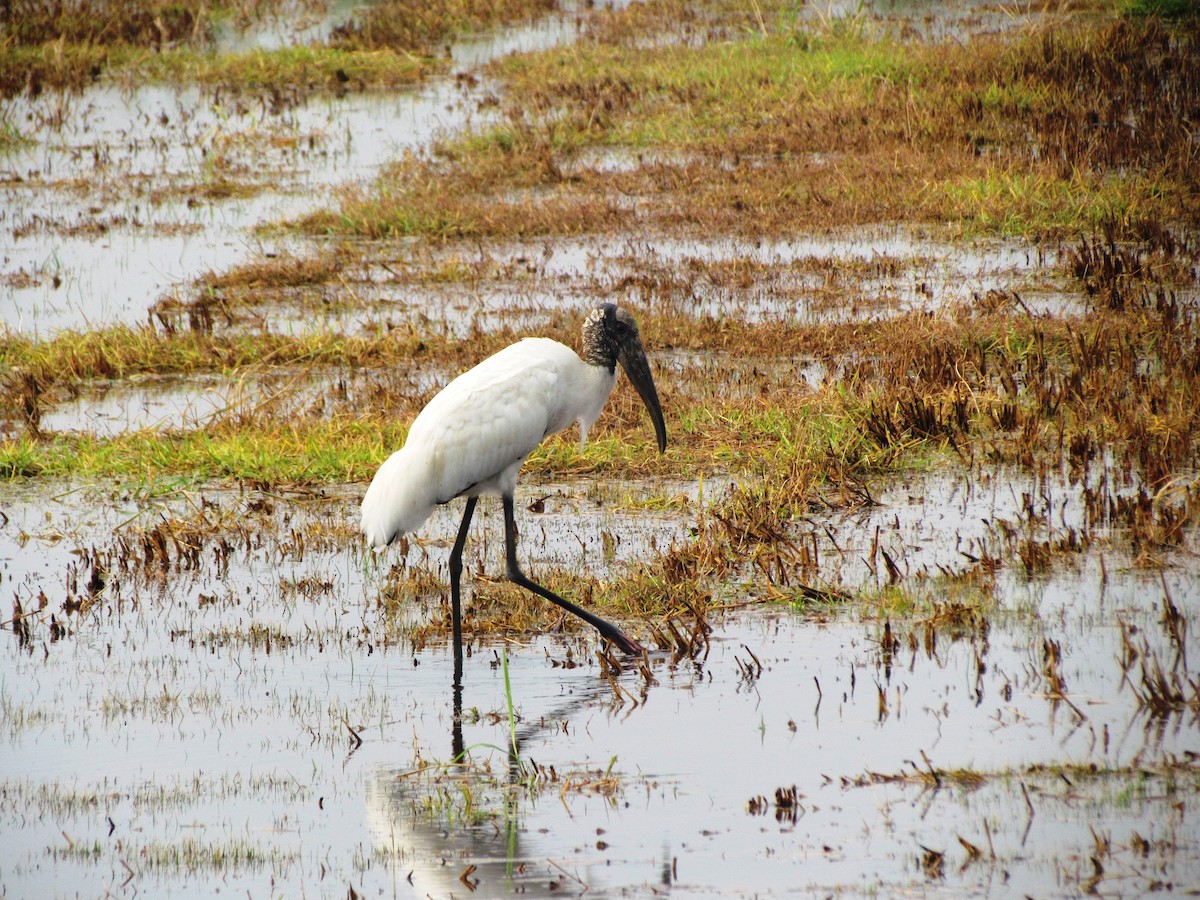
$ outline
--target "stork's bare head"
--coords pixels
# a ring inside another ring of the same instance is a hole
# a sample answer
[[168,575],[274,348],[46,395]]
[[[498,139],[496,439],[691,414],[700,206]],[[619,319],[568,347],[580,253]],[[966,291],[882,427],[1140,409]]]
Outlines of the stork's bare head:
[[583,328],[583,342],[585,357],[588,362],[612,370],[619,363],[645,404],[654,425],[659,451],[665,451],[667,440],[664,420],[656,389],[635,318],[626,310],[611,303],[604,303],[592,310],[585,321]]

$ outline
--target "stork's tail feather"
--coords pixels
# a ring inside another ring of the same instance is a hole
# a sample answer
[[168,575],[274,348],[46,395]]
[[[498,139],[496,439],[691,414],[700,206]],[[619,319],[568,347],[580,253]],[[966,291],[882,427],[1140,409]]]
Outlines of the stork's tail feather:
[[401,449],[390,456],[380,467],[367,490],[361,505],[360,528],[370,548],[381,548],[387,546],[400,534],[416,529],[428,518],[434,505],[429,496],[429,487],[427,479],[419,477],[406,457],[405,450]]

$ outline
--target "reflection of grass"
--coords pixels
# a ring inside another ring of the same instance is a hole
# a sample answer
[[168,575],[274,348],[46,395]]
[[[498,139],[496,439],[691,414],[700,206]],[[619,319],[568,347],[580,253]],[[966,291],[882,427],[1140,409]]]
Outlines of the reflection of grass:
[[[560,772],[554,767],[530,762],[515,779],[510,777],[507,761],[497,768],[488,760],[475,759],[472,748],[468,748],[466,760],[454,764],[424,761],[417,768],[396,776],[396,785],[409,800],[411,812],[425,821],[434,821],[451,830],[503,819],[510,822],[519,812],[522,804],[535,802],[543,796],[555,796],[569,806],[572,797],[599,796],[614,802],[629,785],[631,778],[616,770],[614,757],[606,767],[565,768]],[[507,755],[507,750],[490,746],[486,749],[496,750]],[[387,848],[377,847],[377,852],[387,853]]]
[[23,135],[17,126],[10,121],[2,114],[0,114],[0,152],[8,151],[24,145],[28,143],[28,139]]
[[307,793],[291,776],[234,773],[213,777],[201,774],[174,782],[163,778],[138,781],[122,788],[113,788],[110,781],[95,789],[79,783],[81,779],[31,781],[10,772],[2,787],[9,798],[19,798],[23,808],[64,824],[61,839],[48,846],[45,853],[57,860],[73,859],[90,863],[109,862],[118,869],[122,859],[134,864],[140,873],[147,871],[195,873],[202,870],[219,873],[255,870],[270,864],[286,865],[298,862],[299,854],[271,842],[231,837],[207,839],[186,834],[176,840],[164,836],[162,827],[132,827],[115,841],[97,839],[85,823],[102,822],[107,815],[122,823],[162,822],[191,811],[208,822],[214,809],[223,809],[226,804],[251,798],[258,803],[296,802]]
[[441,822],[449,829],[468,828],[491,820],[499,815],[499,811],[480,806],[481,802],[487,803],[487,796],[476,789],[470,780],[462,780],[452,785],[440,785],[434,790],[423,796],[415,806],[422,818]]
[[8,739],[13,740],[32,730],[44,730],[52,719],[50,713],[42,708],[16,700],[6,692],[0,695],[0,729]]
[[188,836],[176,842],[151,841],[138,848],[138,863],[149,870],[192,871],[204,869],[228,873],[260,868],[267,865],[281,865],[298,860],[297,852],[281,850],[276,844],[266,849],[246,840],[208,841]]
[[[1125,766],[1106,766],[1093,763],[1078,763],[1034,764],[1018,769],[986,770],[966,767],[947,769],[937,768],[922,754],[923,765],[911,763],[911,768],[896,772],[867,772],[860,775],[840,777],[840,784],[847,789],[887,784],[914,784],[929,787],[952,785],[972,789],[991,783],[1005,784],[1024,781],[1034,781],[1057,784],[1108,786],[1120,785],[1118,794],[1107,793],[1100,797],[1101,801],[1128,807],[1136,800],[1153,797],[1148,787],[1153,785],[1171,794],[1180,778],[1198,778],[1200,770],[1195,759],[1167,757],[1157,763],[1141,763]],[[1054,797],[1052,791],[1042,794],[1043,799]],[[1073,802],[1075,798],[1072,794],[1068,799]]]
[[[1152,781],[1146,772],[1140,769],[1129,774],[1127,782],[1119,788],[1113,799],[1114,804],[1119,808],[1127,809],[1133,806],[1135,802],[1146,799]],[[1173,793],[1172,789],[1168,787],[1167,793]]]

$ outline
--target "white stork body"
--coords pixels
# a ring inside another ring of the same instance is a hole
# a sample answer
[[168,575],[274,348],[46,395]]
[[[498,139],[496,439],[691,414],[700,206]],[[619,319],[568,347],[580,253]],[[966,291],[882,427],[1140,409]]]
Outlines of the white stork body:
[[581,443],[599,415],[616,382],[616,372],[585,363],[571,348],[547,338],[527,338],[507,347],[453,380],[425,406],[412,424],[404,447],[390,456],[379,469],[362,502],[361,527],[371,547],[384,547],[400,534],[420,528],[437,504],[445,504],[460,496],[513,495],[519,471],[530,453],[548,436],[579,422]]
[[390,456],[378,470],[362,501],[360,527],[369,545],[379,549],[391,543],[398,534],[414,530],[426,521],[435,506],[465,496],[463,519],[449,560],[456,670],[462,661],[460,586],[463,548],[479,495],[496,493],[503,498],[507,574],[510,579],[595,626],[602,635],[629,653],[642,653],[641,647],[609,623],[527,578],[517,562],[514,496],[517,476],[528,455],[548,436],[578,422],[582,441],[599,415],[616,382],[616,368],[620,364],[643,399],[653,421],[660,452],[665,450],[667,437],[660,404],[634,317],[609,302],[592,309],[583,326],[583,358],[562,343],[542,338],[525,339],[502,350],[453,380],[427,404],[412,424],[404,447]]

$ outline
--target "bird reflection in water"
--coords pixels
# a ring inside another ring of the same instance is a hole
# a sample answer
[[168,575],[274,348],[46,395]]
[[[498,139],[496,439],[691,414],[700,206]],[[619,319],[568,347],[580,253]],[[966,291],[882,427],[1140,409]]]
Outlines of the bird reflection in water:
[[462,663],[456,659],[451,696],[450,738],[451,762],[444,766],[434,765],[402,769],[383,767],[368,775],[366,795],[367,815],[375,848],[386,852],[401,881],[410,883],[418,896],[446,897],[480,889],[489,895],[518,891],[537,895],[553,892],[555,881],[563,888],[583,889],[588,878],[585,867],[580,873],[556,866],[551,860],[560,854],[545,845],[543,835],[521,828],[522,808],[530,801],[526,784],[530,772],[521,764],[521,749],[541,736],[559,732],[562,723],[585,710],[602,706],[610,697],[608,684],[599,679],[583,679],[563,703],[530,721],[518,723],[502,777],[482,771],[467,755],[464,743]]

